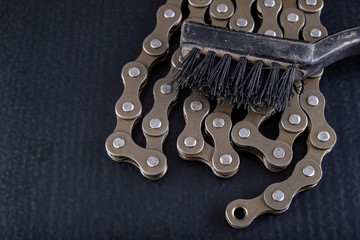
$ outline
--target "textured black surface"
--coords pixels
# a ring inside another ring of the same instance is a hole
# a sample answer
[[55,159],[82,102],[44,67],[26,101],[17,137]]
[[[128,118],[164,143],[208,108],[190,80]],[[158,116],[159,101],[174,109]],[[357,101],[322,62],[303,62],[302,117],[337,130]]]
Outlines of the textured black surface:
[[[138,57],[143,39],[154,29],[156,9],[165,1],[136,0],[61,0],[57,1],[41,0],[34,1],[2,0],[0,4],[0,239],[250,239],[360,239],[360,221],[360,162],[359,135],[360,107],[360,57],[354,57],[326,68],[321,84],[321,88],[327,100],[326,113],[327,120],[337,133],[339,141],[332,152],[326,156],[323,165],[324,176],[316,188],[296,196],[289,210],[281,215],[267,215],[260,217],[248,228],[241,230],[232,229],[223,217],[226,204],[237,198],[252,198],[261,193],[269,184],[286,178],[291,172],[291,168],[280,174],[271,173],[252,155],[242,154],[240,170],[232,179],[218,179],[205,164],[183,161],[176,154],[176,138],[183,128],[181,98],[170,116],[170,133],[165,144],[165,152],[168,157],[169,169],[165,177],[160,181],[152,182],[144,178],[134,165],[114,163],[107,155],[104,148],[104,142],[115,126],[114,105],[123,88],[120,76],[122,65]],[[322,21],[331,33],[360,23],[360,2],[327,0],[322,15]],[[148,112],[152,105],[152,84],[167,71],[168,63],[155,68],[142,98],[147,101],[143,112]],[[134,134],[141,146],[145,142],[138,127]]]

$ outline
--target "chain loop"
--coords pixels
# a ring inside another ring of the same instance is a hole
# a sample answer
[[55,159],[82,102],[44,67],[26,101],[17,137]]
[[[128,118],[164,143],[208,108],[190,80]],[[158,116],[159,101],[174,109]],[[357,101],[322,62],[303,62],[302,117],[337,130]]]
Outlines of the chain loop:
[[[254,199],[239,199],[229,203],[226,209],[226,217],[230,225],[236,228],[242,228],[247,226],[258,216],[265,213],[281,213],[287,210],[293,198],[298,192],[312,188],[320,181],[322,175],[321,162],[325,154],[329,152],[336,142],[336,135],[333,129],[327,123],[324,115],[325,99],[318,89],[321,72],[311,78],[304,79],[303,93],[299,96],[295,96],[291,102],[291,106],[285,109],[280,124],[280,133],[278,139],[292,144],[296,137],[304,130],[307,125],[305,120],[309,119],[310,123],[308,126],[309,130],[307,154],[304,158],[297,163],[291,176],[285,181],[273,184],[266,188],[265,192]],[[327,35],[326,29],[321,25],[319,17],[323,5],[323,1],[318,1],[317,6],[307,6],[305,1],[299,0],[299,8],[296,12],[292,9],[285,9],[282,14],[280,20],[284,28],[285,35],[294,37],[300,32],[299,29],[293,30],[289,33],[286,29],[292,25],[285,22],[285,16],[297,12],[298,17],[298,21],[301,19],[299,10],[305,10],[306,24],[303,30],[303,35],[304,39],[313,42]],[[241,220],[235,217],[235,211],[242,211],[244,216]],[[320,31],[317,36],[311,36],[316,33],[311,34],[312,29],[316,29]],[[290,20],[295,19],[294,16],[290,16]],[[297,125],[296,128],[288,124]],[[297,26],[301,27],[302,23]],[[303,111],[308,115],[306,116]]]
[[[296,83],[296,87],[303,91],[294,95],[289,106],[283,111],[279,125],[279,135],[276,140],[268,139],[260,133],[259,128],[264,121],[272,116],[270,112],[260,109],[251,108],[245,118],[233,126],[231,116],[234,105],[219,100],[215,109],[210,115],[210,103],[206,98],[194,92],[185,100],[183,108],[186,124],[184,129],[177,139],[177,147],[179,155],[186,160],[195,160],[205,162],[218,177],[232,177],[239,168],[240,159],[234,147],[239,151],[251,152],[260,158],[268,169],[275,172],[281,171],[289,165],[293,157],[292,147],[296,138],[308,128],[307,155],[296,164],[291,176],[284,181],[268,186],[262,194],[252,199],[236,199],[226,207],[226,217],[230,225],[236,228],[246,227],[258,216],[265,213],[281,213],[287,210],[296,194],[301,191],[314,187],[322,177],[321,160],[332,148],[336,142],[336,134],[326,121],[324,116],[325,100],[319,89],[319,82],[323,71],[321,71],[312,77]],[[168,0],[157,12],[157,25],[152,33],[144,39],[142,52],[136,60],[125,65],[122,71],[124,90],[115,107],[117,122],[114,132],[106,140],[106,149],[109,155],[114,161],[131,163],[138,167],[143,175],[152,180],[160,179],[167,171],[167,162],[162,147],[169,130],[168,115],[178,95],[176,85],[171,85],[173,69],[180,63],[180,49],[172,55],[172,66],[167,76],[156,81],[153,89],[154,104],[151,110],[143,119],[142,128],[146,141],[146,148],[139,147],[131,137],[132,131],[142,112],[140,94],[148,79],[150,71],[155,64],[166,59],[169,49],[169,39],[179,26],[182,18],[181,7],[184,1],[180,0]],[[208,10],[212,26],[227,27],[236,30],[253,31],[255,27],[255,18],[251,14],[251,6],[255,3],[261,23],[258,33],[294,39],[302,38],[307,41],[314,42],[326,36],[327,31],[320,21],[320,13],[323,6],[323,0],[319,0],[313,5],[304,0],[256,0],[235,0],[236,8],[231,0],[188,0],[190,13],[188,20],[205,22],[205,17]],[[206,142],[201,130],[204,122],[206,132],[213,145]],[[235,211],[242,211],[244,216],[241,220],[235,217]]]
[[[140,94],[147,81],[150,71],[155,64],[165,59],[167,55],[169,47],[169,39],[181,23],[182,15],[180,7],[185,0],[168,0],[167,3],[160,7],[157,12],[157,24],[153,32],[144,39],[142,52],[136,60],[125,65],[122,71],[122,77],[124,85],[124,92],[117,102],[115,108],[117,119],[117,124],[114,131],[106,141],[106,149],[109,155],[114,161],[123,162],[129,162],[138,167],[143,175],[152,180],[160,179],[165,173],[167,169],[167,161],[165,155],[161,152],[161,147],[168,129],[167,124],[160,124],[164,127],[160,130],[162,134],[151,132],[157,139],[153,144],[148,144],[148,148],[142,148],[135,143],[131,137],[132,131],[136,123],[140,119],[142,112],[142,107],[140,99]],[[160,119],[156,118],[154,125],[159,124],[158,120],[162,123]],[[164,118],[162,114],[162,118],[165,123]],[[170,98],[174,96],[170,94]],[[149,149],[155,149],[156,151]]]

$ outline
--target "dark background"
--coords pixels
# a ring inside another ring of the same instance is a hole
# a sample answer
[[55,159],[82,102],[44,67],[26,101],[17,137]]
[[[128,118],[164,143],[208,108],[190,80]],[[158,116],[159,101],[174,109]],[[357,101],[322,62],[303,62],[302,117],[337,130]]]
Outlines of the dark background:
[[[40,0],[34,1],[0,0],[0,239],[243,239],[360,239],[360,232],[360,151],[359,147],[360,95],[360,57],[353,57],[331,66],[326,69],[321,82],[321,89],[327,99],[326,118],[337,133],[338,142],[332,152],[325,157],[323,164],[323,177],[317,187],[296,196],[288,211],[280,215],[265,215],[258,218],[247,229],[239,230],[231,228],[225,220],[224,212],[227,204],[236,198],[251,198],[260,194],[270,184],[287,178],[291,172],[294,164],[283,173],[270,173],[259,160],[249,154],[241,154],[241,165],[238,173],[232,179],[222,179],[215,177],[210,169],[202,163],[184,161],[177,156],[176,139],[183,128],[182,105],[183,95],[170,115],[170,132],[164,146],[170,168],[162,180],[154,182],[145,179],[134,165],[113,162],[106,154],[104,142],[115,126],[114,104],[121,94],[123,87],[120,75],[122,66],[139,55],[143,39],[154,29],[156,9],[166,1],[154,0]],[[352,26],[360,24],[360,1],[327,0],[321,18],[330,33]],[[148,104],[144,106],[144,114],[150,110],[153,102],[152,87],[156,80],[164,76],[168,69],[168,63],[155,68],[142,97]],[[139,125],[133,134],[141,146],[145,144]]]

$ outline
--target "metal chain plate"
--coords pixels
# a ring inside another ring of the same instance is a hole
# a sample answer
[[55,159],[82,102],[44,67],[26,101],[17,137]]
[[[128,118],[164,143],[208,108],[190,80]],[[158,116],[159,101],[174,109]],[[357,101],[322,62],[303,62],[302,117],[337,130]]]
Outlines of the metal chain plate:
[[[226,207],[226,217],[230,225],[236,228],[246,227],[258,216],[265,213],[280,213],[286,210],[297,193],[315,186],[322,176],[321,161],[325,154],[329,152],[336,142],[335,132],[327,123],[324,116],[325,99],[319,90],[319,82],[323,71],[305,80],[296,84],[303,92],[294,96],[289,107],[283,112],[279,124],[279,134],[276,140],[268,139],[259,132],[260,125],[273,115],[261,109],[251,109],[244,120],[233,124],[231,117],[233,106],[219,101],[214,111],[210,114],[210,103],[206,98],[195,92],[185,100],[183,108],[186,124],[184,129],[178,138],[177,145],[178,153],[183,159],[201,161],[207,164],[218,177],[231,177],[238,171],[240,159],[236,150],[251,152],[260,158],[268,169],[275,172],[285,169],[290,163],[293,157],[292,147],[296,138],[308,128],[309,134],[307,144],[307,155],[297,163],[291,176],[283,182],[272,184],[260,195],[253,199],[239,199],[232,202]],[[106,149],[110,157],[115,161],[132,163],[138,167],[143,175],[152,180],[160,179],[167,171],[167,162],[162,146],[169,131],[168,115],[178,95],[177,86],[171,85],[173,69],[180,61],[180,50],[176,51],[172,57],[172,67],[166,77],[157,81],[153,87],[154,103],[152,110],[143,118],[142,128],[146,141],[146,148],[139,147],[133,140],[131,136],[134,126],[141,116],[142,110],[140,95],[153,66],[166,58],[169,47],[169,38],[179,26],[182,19],[181,7],[185,0],[168,0],[165,5],[160,7],[157,14],[158,23],[153,32],[144,40],[142,52],[136,60],[124,66],[122,73],[124,92],[116,104],[115,110],[117,118],[117,124],[114,131],[106,141]],[[257,20],[261,22],[258,32],[264,34],[295,39],[302,38],[307,41],[314,42],[326,36],[327,32],[320,22],[320,13],[323,6],[323,0],[312,1],[302,0],[234,0],[188,0],[189,20],[205,22],[206,13],[209,12],[211,24],[236,30],[253,31]],[[212,145],[206,142],[201,130],[203,125]],[[255,5],[259,16],[252,16],[251,9]],[[243,215],[239,218],[239,211]]]

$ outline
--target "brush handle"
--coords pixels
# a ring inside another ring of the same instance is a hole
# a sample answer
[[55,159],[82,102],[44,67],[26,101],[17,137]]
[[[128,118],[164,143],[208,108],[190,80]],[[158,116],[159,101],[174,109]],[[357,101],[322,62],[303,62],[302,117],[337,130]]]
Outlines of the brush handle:
[[321,69],[335,62],[347,57],[355,55],[360,53],[360,27],[351,28],[327,37],[316,43],[315,44],[303,41],[268,36],[261,34],[238,31],[222,28],[194,22],[187,21],[182,25],[181,46],[182,55],[185,56],[191,49],[196,48],[200,49],[201,53],[205,54],[210,51],[214,51],[218,57],[222,57],[226,54],[231,55],[233,59],[237,60],[241,57],[246,57],[251,63],[260,60],[266,65],[270,66],[275,62],[279,63],[283,68],[293,64],[300,73],[301,77],[309,76]]
[[313,44],[314,46],[312,62],[312,68],[320,69],[332,64],[345,58],[359,54],[360,54],[360,27],[350,28],[329,36]]

